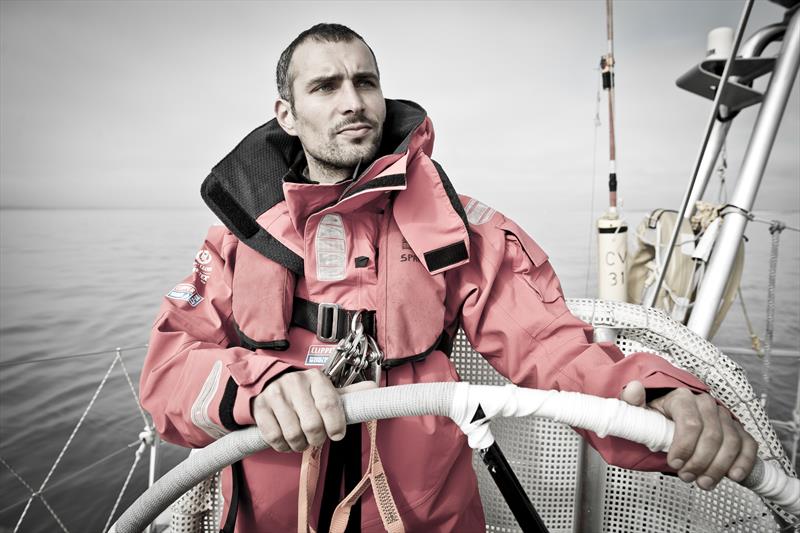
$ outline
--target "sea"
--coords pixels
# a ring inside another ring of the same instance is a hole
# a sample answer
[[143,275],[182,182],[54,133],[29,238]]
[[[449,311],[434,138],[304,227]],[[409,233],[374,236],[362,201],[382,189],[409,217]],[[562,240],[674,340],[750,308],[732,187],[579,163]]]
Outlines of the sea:
[[[150,328],[163,295],[191,271],[193,260],[208,227],[217,220],[205,209],[1,209],[0,214],[0,461],[0,531],[50,532],[63,529],[81,532],[102,532],[134,461],[139,435],[145,424],[134,397]],[[514,218],[546,247],[568,297],[594,295],[596,281],[589,265],[592,259],[591,214],[587,212],[564,213],[557,226],[531,212]],[[800,348],[800,234],[784,230],[778,259],[774,348],[799,352]],[[741,288],[754,331],[764,338],[771,237],[766,225],[751,223],[748,228],[745,272]],[[769,371],[768,412],[773,419],[790,420],[796,405],[799,359],[792,357],[773,357]],[[714,340],[720,346],[750,346],[750,338],[741,305],[737,301]],[[146,486],[148,456],[142,456],[117,509],[124,509]],[[763,363],[756,356],[733,356],[742,365],[758,393],[765,391]],[[160,446],[158,472],[164,472],[186,456],[188,451],[166,444]],[[800,213],[761,212],[759,216],[800,227]],[[124,365],[117,364],[103,381],[119,347]],[[36,497],[22,516],[31,493],[40,490],[45,502]],[[626,213],[630,225],[637,224],[643,213]],[[65,451],[61,452],[80,420],[80,426]],[[790,435],[780,432],[785,445],[791,446]],[[93,406],[83,418],[86,407],[94,399]],[[59,456],[57,467],[48,475]]]

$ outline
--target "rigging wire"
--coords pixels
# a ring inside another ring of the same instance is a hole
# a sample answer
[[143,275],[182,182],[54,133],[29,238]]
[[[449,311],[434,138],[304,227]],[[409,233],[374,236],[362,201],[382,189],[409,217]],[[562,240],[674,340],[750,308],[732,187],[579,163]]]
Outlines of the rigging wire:
[[134,399],[139,412],[146,428],[150,428],[151,424],[145,412],[140,403],[138,395],[122,358],[122,348],[117,348],[117,355],[119,358],[122,370]]
[[592,162],[591,192],[589,214],[589,235],[587,251],[585,287],[584,295],[589,298],[589,287],[591,272],[593,243],[595,234],[594,227],[594,215],[596,183],[597,155],[597,150],[599,129],[602,125],[600,117],[601,93],[602,89],[600,76],[597,79],[597,85],[595,109]]
[[[39,499],[60,527],[64,532],[68,533],[67,529],[63,523],[41,493],[41,491],[35,491],[29,483],[18,473],[0,456],[0,461],[20,483],[24,485],[31,493],[31,499],[34,497],[38,497]],[[20,503],[26,500],[21,500]]]
[[[136,440],[119,449],[68,475],[51,484],[37,495],[39,497],[46,492],[50,491],[74,479],[101,464],[129,450],[140,443],[140,440]],[[8,505],[0,510],[0,515],[27,501],[27,497],[20,499],[13,503]],[[0,456],[0,461],[16,476],[14,470]],[[23,484],[29,489],[32,494],[36,491],[18,477]],[[131,420],[139,417],[136,414],[128,419]]]
[[123,496],[126,491],[134,472],[142,457],[144,451],[147,446],[146,440],[141,440],[135,454],[134,461],[127,475],[106,522],[102,530],[105,533],[107,532],[111,524],[111,522],[118,508]]
[[62,360],[102,355],[113,354],[119,351],[129,351],[148,348],[148,344],[134,346],[91,352],[65,355],[52,357],[53,358],[45,358],[17,361],[4,362],[0,363],[0,368],[37,363],[43,363]]
[[[61,461],[109,378],[115,366],[119,363],[139,411],[133,418],[141,416],[147,430],[152,426],[139,402],[139,398],[123,359],[121,352],[145,348],[147,344],[130,347],[67,355],[35,360],[19,361],[0,364],[3,367],[103,355],[114,353],[114,358],[53,464],[41,484],[37,491],[29,484],[0,456],[0,461],[11,473],[17,479],[29,490],[30,496],[4,508],[1,512],[9,510],[23,502],[27,502],[16,523],[14,533],[18,531],[31,506],[33,499],[38,497],[64,532],[68,532],[66,527],[44,497],[43,494],[52,475]],[[130,482],[133,473],[140,460],[147,442],[138,440],[126,446],[65,477],[48,488],[53,488],[79,475],[138,444],[139,446],[135,455],[134,461],[110,514],[104,530],[108,527]]]
[[[94,393],[89,403],[79,419],[75,427],[65,443],[45,478],[36,492],[39,493],[43,490],[54,472],[84,421],[89,411],[93,406],[100,392],[104,386],[117,363],[121,358],[118,352]],[[34,495],[31,495],[28,499],[26,505],[21,514],[14,528],[14,533],[18,531],[31,505]]]

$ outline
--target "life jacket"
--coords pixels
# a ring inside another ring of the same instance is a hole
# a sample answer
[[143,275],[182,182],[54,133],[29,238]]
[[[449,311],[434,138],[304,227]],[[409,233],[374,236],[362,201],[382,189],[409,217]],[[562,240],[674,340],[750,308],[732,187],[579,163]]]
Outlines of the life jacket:
[[[445,272],[469,261],[469,240],[467,216],[459,198],[441,166],[430,158],[434,136],[431,123],[422,107],[408,101],[387,99],[383,138],[378,158],[361,173],[332,204],[311,215],[316,222],[325,222],[335,235],[337,210],[342,206],[355,210],[373,195],[389,192],[388,207],[392,212],[381,229],[377,276],[384,276],[377,309],[367,311],[364,325],[375,338],[385,355],[384,367],[422,359],[436,348],[449,353],[450,341],[444,322]],[[201,188],[202,197],[215,214],[245,246],[238,246],[232,283],[233,317],[243,346],[253,349],[287,350],[290,327],[299,326],[316,332],[320,339],[334,344],[347,334],[355,309],[336,308],[337,302],[315,301],[308,296],[309,276],[324,282],[326,271],[319,268],[319,257],[303,257],[303,238],[288,220],[283,184],[295,180],[305,165],[303,149],[298,139],[285,133],[274,119],[254,130],[214,167]],[[419,260],[417,268],[392,269],[386,258],[411,253]]]

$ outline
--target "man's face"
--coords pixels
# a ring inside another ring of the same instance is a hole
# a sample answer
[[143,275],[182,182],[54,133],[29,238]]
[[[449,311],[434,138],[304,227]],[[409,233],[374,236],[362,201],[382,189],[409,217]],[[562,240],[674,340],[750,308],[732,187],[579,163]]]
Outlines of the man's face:
[[369,48],[357,38],[349,42],[319,42],[311,38],[296,48],[289,69],[294,98],[293,110],[281,113],[279,100],[278,116],[285,130],[290,134],[298,136],[308,157],[314,159],[323,166],[335,169],[352,169],[362,161],[367,162],[374,157],[380,144],[386,111],[376,66]]

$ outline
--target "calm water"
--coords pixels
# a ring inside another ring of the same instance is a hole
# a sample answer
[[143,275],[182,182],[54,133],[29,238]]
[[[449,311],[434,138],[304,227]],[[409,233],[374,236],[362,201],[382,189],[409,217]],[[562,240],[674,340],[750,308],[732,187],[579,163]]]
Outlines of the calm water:
[[[0,364],[144,344],[161,296],[191,269],[193,256],[214,216],[203,210],[0,210]],[[38,488],[111,362],[112,354],[45,363],[0,367],[0,455],[28,484]],[[134,448],[127,449],[144,426],[119,365],[110,377],[43,494],[70,531],[101,531],[134,456]],[[547,249],[569,296],[586,295],[587,213],[566,214],[555,235],[552,224],[533,213],[517,218]],[[784,232],[779,266],[776,347],[798,349],[800,339],[800,239],[796,233]],[[763,334],[770,235],[764,226],[750,225],[746,276],[742,287],[756,331]],[[771,416],[789,419],[797,386],[798,361],[778,358],[773,362]],[[12,530],[30,493],[4,467],[0,466],[0,531]],[[740,307],[736,304],[716,340],[721,345],[749,345]],[[35,500],[23,524],[22,531],[55,531],[57,526],[39,500]],[[145,350],[137,349],[124,352],[125,366],[137,384]],[[126,505],[145,487],[146,457],[140,464],[122,506]],[[186,452],[170,446],[162,446],[162,470],[177,462]],[[739,359],[757,387],[761,381],[758,361]],[[780,218],[795,226],[800,224],[799,214],[766,213],[768,218]],[[117,450],[121,453],[73,478],[74,473]],[[629,213],[628,219],[633,226],[641,217]],[[592,279],[588,294],[595,293]]]

